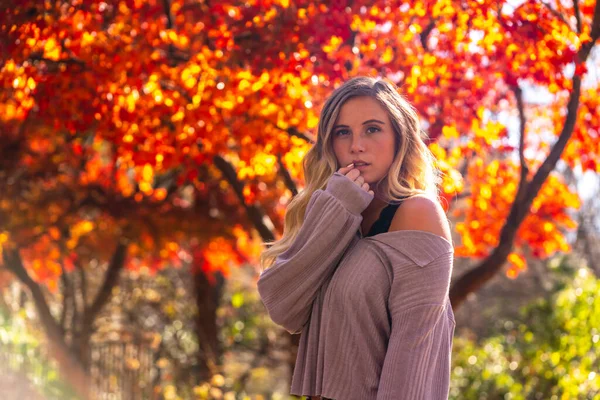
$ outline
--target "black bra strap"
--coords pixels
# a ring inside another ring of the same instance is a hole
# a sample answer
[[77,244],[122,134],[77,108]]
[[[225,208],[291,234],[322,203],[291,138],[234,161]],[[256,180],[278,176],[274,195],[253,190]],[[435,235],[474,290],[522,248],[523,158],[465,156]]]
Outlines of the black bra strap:
[[366,236],[373,236],[380,233],[388,232],[390,226],[393,218],[397,209],[401,204],[388,204],[380,213],[379,217],[372,226],[369,232]]

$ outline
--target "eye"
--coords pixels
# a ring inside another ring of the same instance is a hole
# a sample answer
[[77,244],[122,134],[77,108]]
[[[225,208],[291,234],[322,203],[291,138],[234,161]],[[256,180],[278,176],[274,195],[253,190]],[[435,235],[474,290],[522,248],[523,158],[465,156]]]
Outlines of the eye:
[[335,132],[335,136],[340,136],[346,134],[344,133],[348,133],[348,130],[346,129],[340,129]]
[[367,130],[368,133],[372,133],[379,132],[381,129],[380,128],[375,126],[370,126],[372,127],[368,127]]

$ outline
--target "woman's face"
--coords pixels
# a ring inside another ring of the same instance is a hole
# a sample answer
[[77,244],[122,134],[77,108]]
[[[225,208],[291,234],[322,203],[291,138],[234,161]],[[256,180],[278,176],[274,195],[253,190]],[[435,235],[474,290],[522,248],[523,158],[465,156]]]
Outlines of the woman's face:
[[344,167],[356,160],[361,160],[369,164],[363,167],[355,165],[360,171],[366,183],[374,183],[386,176],[394,158],[395,144],[395,135],[386,110],[373,98],[364,96],[351,98],[342,105],[338,118],[334,125],[332,133],[332,146],[339,166]]

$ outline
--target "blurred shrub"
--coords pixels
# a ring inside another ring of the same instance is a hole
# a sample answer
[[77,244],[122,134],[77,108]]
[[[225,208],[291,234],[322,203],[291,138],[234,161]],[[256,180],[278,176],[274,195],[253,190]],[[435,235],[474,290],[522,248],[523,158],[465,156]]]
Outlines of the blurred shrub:
[[600,399],[600,280],[596,278],[585,268],[576,269],[569,278],[567,261],[563,258],[555,260],[553,267],[555,273],[563,276],[546,298],[522,308],[519,319],[514,321],[504,321],[497,333],[479,343],[463,337],[455,337],[450,399],[548,399]]
[[24,400],[44,399],[51,400],[73,400],[77,398],[68,384],[60,379],[56,366],[48,357],[44,348],[38,338],[44,336],[27,323],[26,313],[24,309],[13,315],[0,308],[0,398],[4,400]]

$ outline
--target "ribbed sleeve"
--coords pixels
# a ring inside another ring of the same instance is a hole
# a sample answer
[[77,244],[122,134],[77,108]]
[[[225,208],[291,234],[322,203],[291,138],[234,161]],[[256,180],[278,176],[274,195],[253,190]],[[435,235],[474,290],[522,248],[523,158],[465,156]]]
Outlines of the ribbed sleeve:
[[277,257],[273,265],[262,272],[257,284],[259,294],[271,319],[291,333],[298,333],[309,320],[312,304],[320,288],[331,276],[362,221],[362,213],[373,199],[372,195],[365,191],[344,175],[335,172],[329,180],[325,190],[316,190],[309,201],[302,226],[292,245]]
[[[450,353],[454,328],[454,321],[450,316],[448,295],[452,265],[452,252],[443,253],[426,265],[420,264],[419,268],[410,272],[394,270],[394,274],[388,304],[392,322],[392,327],[377,393],[377,400],[447,400],[449,391],[450,369]],[[426,257],[427,251],[417,253]]]

